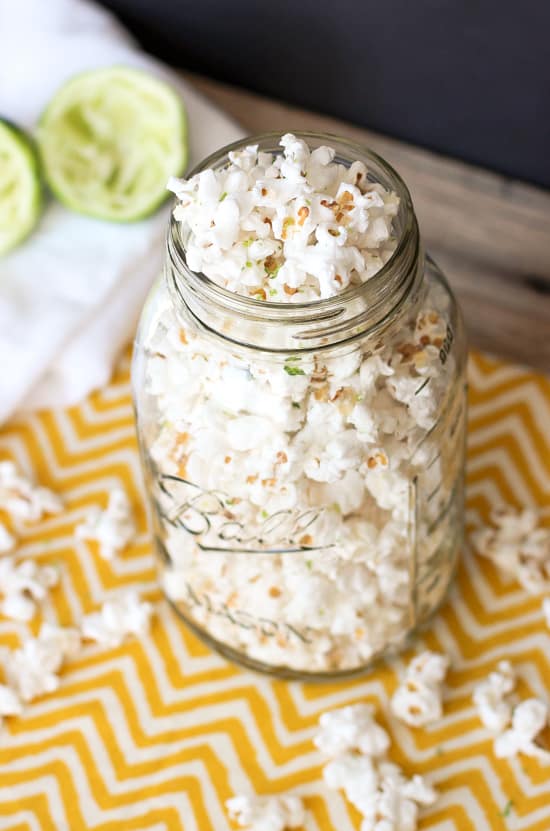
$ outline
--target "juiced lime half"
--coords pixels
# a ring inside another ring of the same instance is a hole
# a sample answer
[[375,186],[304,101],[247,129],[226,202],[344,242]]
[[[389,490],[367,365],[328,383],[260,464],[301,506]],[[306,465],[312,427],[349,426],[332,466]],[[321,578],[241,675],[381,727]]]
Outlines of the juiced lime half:
[[37,136],[47,182],[60,201],[70,209],[103,219],[122,222],[138,220],[150,214],[167,198],[166,183],[169,176],[183,173],[187,157],[186,115],[182,101],[170,86],[142,71],[121,67],[113,67],[80,74],[67,82],[54,96],[40,119]]
[[20,129],[8,121],[0,119],[0,256],[18,244],[30,233],[40,216],[42,203],[42,194],[39,159],[32,140]]

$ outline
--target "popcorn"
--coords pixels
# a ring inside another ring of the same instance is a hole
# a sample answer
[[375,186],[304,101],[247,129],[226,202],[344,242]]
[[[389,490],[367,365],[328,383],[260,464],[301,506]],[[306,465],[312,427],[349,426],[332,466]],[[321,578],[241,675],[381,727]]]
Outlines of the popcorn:
[[239,795],[226,800],[225,804],[231,819],[236,820],[240,827],[247,827],[248,831],[280,831],[301,827],[305,820],[305,811],[302,801],[298,796],[285,794],[274,796],[251,796]]
[[68,628],[62,628],[47,623],[42,625],[38,638],[30,638],[24,642],[21,648],[11,653],[7,659],[5,668],[8,682],[22,700],[28,702],[44,694],[55,691],[59,686],[59,678],[57,674],[66,658],[70,658],[77,654],[80,644],[80,637],[78,631]]
[[516,681],[514,671],[509,661],[502,661],[498,664],[497,671],[490,673],[487,680],[482,682],[475,687],[472,697],[480,719],[486,728],[496,732],[502,732],[510,722],[512,715],[512,702],[508,696],[515,690]]
[[378,771],[373,761],[370,757],[349,752],[345,752],[338,756],[323,767],[323,778],[325,783],[329,788],[343,790],[349,802],[354,805],[365,816],[369,811],[377,792],[379,784],[379,778]]
[[537,758],[542,762],[550,763],[550,750],[541,746],[537,740],[542,732],[548,725],[548,705],[537,699],[531,698],[523,701],[515,708],[512,718],[512,726],[496,738],[494,744],[495,755],[499,758],[509,758],[519,753]]
[[449,665],[449,659],[445,656],[429,651],[425,651],[413,659],[407,668],[404,679],[392,697],[391,706],[396,716],[407,724],[414,727],[424,726],[438,720],[442,714],[442,694],[441,685]]
[[319,720],[320,730],[313,740],[316,747],[326,755],[333,756],[349,750],[356,750],[367,755],[377,757],[382,755],[387,751],[390,742],[389,737],[385,730],[377,724],[373,717],[373,709],[369,705],[359,703],[330,711],[322,714]]
[[15,464],[9,461],[0,462],[0,507],[15,518],[33,522],[39,520],[46,514],[57,514],[62,510],[63,504],[59,497],[52,491],[44,487],[33,485],[31,481],[18,473]]
[[7,716],[20,715],[23,711],[23,706],[17,694],[9,687],[4,684],[0,684],[0,727],[2,724],[3,718]]
[[[374,721],[371,707],[366,704],[355,704],[324,713],[319,720],[321,730],[314,738],[314,744],[326,755],[335,757],[323,768],[323,778],[328,787],[343,790],[348,800],[360,811],[364,818],[361,828],[365,831],[383,831],[387,828],[399,831],[415,831],[419,804],[428,805],[435,801],[436,793],[421,776],[416,775],[409,781],[398,766],[389,762],[384,758],[390,744],[388,734]],[[437,673],[435,663],[432,659],[425,662],[423,669],[427,678],[434,680]]]
[[188,265],[231,291],[269,301],[294,302],[329,297],[372,277],[395,248],[393,221],[399,202],[397,196],[381,187],[368,184],[365,166],[358,162],[349,169],[333,162],[334,150],[323,146],[312,152],[304,141],[286,133],[281,139],[282,155],[259,153],[257,145],[230,152],[227,167],[202,171],[189,180],[170,179],[168,187],[179,198],[173,215],[182,223]]
[[124,491],[117,487],[109,493],[108,507],[103,511],[95,506],[89,513],[85,521],[76,527],[75,532],[78,539],[91,540],[98,542],[101,556],[105,559],[110,560],[130,543],[136,532],[129,501]]
[[437,794],[433,788],[426,783],[422,776],[416,775],[408,781],[402,774],[398,766],[391,763],[384,763],[379,766],[379,783],[376,791],[366,803],[366,808],[363,812],[364,817],[361,827],[361,831],[416,831],[418,815],[418,805],[431,805],[437,800]]
[[144,635],[148,633],[153,612],[153,607],[150,603],[140,601],[137,593],[133,591],[128,591],[115,598],[104,603],[100,611],[85,615],[81,623],[81,632],[84,639],[95,641],[101,645],[111,648],[119,646],[128,635]]
[[396,765],[385,761],[377,762],[369,757],[346,752],[327,764],[323,770],[323,779],[328,787],[343,790],[349,802],[355,806],[363,816],[362,831],[385,831],[391,829],[398,831],[415,831],[418,817],[418,805],[431,805],[436,801],[437,795],[434,789],[426,783],[422,776],[416,775],[411,779],[404,777],[400,768]]
[[472,535],[472,544],[478,554],[489,559],[498,567],[518,580],[522,587],[530,593],[535,594],[550,589],[550,528],[539,527],[539,515],[537,511],[529,509],[517,510],[509,506],[503,506],[492,511],[490,518],[493,527],[478,528]]
[[[356,668],[402,640],[409,627],[414,575],[411,569],[411,507],[416,479],[418,499],[437,494],[422,513],[417,535],[419,549],[428,560],[451,532],[449,510],[435,533],[432,529],[445,504],[451,505],[456,452],[425,435],[443,409],[456,365],[453,353],[439,357],[449,320],[449,298],[441,287],[431,285],[417,312],[404,316],[397,333],[318,352],[290,350],[282,329],[280,348],[270,355],[224,347],[190,322],[186,326],[162,293],[144,342],[146,390],[154,410],[148,429],[148,450],[156,475],[152,484],[167,563],[162,579],[166,593],[212,637],[257,660],[305,671],[333,671]],[[383,266],[395,248],[393,221],[399,207],[398,197],[370,179],[363,163],[339,164],[328,146],[310,152],[303,140],[289,134],[281,139],[282,154],[262,153],[254,146],[232,152],[226,167],[169,183],[179,202],[175,210],[181,224],[188,265],[234,293],[285,303],[316,301],[362,283]],[[438,602],[453,563],[448,558],[439,584],[421,604],[426,612]],[[219,326],[231,337],[232,319]],[[430,689],[428,707],[433,707],[434,692]]]
[[8,530],[4,524],[0,522],[0,554],[9,553],[14,549],[15,545],[15,539],[12,534],[10,534]]
[[431,805],[438,798],[435,790],[418,774],[407,780],[398,766],[383,759],[368,755],[360,755],[354,752],[346,751],[340,753],[323,768],[323,778],[328,787],[343,790],[347,798],[360,812],[364,818],[361,828],[367,831],[383,831],[387,828],[399,831],[415,831],[418,814],[418,805]]
[[36,612],[37,603],[45,598],[49,589],[57,585],[59,577],[58,570],[50,566],[39,567],[33,560],[25,560],[17,565],[13,557],[7,556],[0,558],[0,594],[4,595],[0,606],[0,611],[5,616],[18,621],[30,621]]

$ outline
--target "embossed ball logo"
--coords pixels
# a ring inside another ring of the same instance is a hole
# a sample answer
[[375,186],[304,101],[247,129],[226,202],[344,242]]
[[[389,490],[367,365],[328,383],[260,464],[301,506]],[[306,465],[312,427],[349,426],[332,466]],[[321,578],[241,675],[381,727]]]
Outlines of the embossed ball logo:
[[192,535],[198,547],[203,551],[243,553],[285,553],[332,548],[333,541],[326,542],[326,534],[322,533],[325,545],[316,545],[313,540],[320,527],[325,509],[319,508],[302,510],[296,509],[281,510],[268,515],[246,500],[231,497],[218,490],[206,490],[187,480],[174,475],[162,475],[157,478],[158,488],[157,506],[163,521]]

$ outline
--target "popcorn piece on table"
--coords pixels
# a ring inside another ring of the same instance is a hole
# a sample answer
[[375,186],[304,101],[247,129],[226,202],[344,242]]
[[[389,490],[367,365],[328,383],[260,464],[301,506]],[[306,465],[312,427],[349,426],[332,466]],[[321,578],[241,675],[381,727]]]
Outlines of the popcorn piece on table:
[[4,684],[0,684],[0,727],[4,716],[20,715],[23,710],[22,704],[16,692],[8,686]]
[[5,668],[8,682],[23,701],[28,702],[41,695],[55,691],[59,686],[58,673],[65,659],[76,655],[80,647],[80,636],[76,630],[57,626],[46,623],[42,625],[38,638],[27,639],[20,649],[14,651],[7,659]]
[[100,553],[104,559],[111,559],[129,544],[136,532],[130,504],[125,492],[119,488],[114,488],[109,495],[108,507],[104,511],[96,506],[89,513],[85,521],[76,527],[75,534],[79,539],[98,541]]
[[36,611],[36,604],[44,599],[49,589],[58,584],[59,576],[57,569],[50,566],[38,566],[34,560],[25,560],[16,565],[13,557],[8,556],[0,559],[0,592],[3,596],[3,600],[0,605],[0,610],[5,616],[18,621],[29,621],[34,615]]
[[379,778],[377,769],[371,757],[350,752],[346,752],[339,755],[323,767],[323,778],[325,783],[329,788],[343,790],[349,802],[355,806],[364,816],[369,809],[379,786]]
[[4,524],[0,522],[0,554],[8,553],[12,551],[15,547],[16,542],[14,537],[8,530]]
[[382,755],[388,750],[390,742],[387,732],[373,719],[373,709],[367,704],[359,703],[330,711],[322,714],[319,720],[320,730],[313,740],[316,747],[327,756],[334,756],[348,750],[357,750],[367,755],[377,757]]
[[446,656],[429,651],[425,651],[413,659],[408,666],[404,678],[392,698],[391,705],[394,714],[401,720],[410,726],[417,727],[424,726],[441,718],[442,712],[442,684],[449,665],[449,660]]
[[503,506],[491,512],[490,519],[493,527],[486,527],[475,530],[471,537],[473,547],[479,555],[488,558],[498,567],[518,580],[522,587],[530,593],[535,594],[550,588],[550,528],[539,527],[539,515],[537,511],[529,509],[517,510],[509,506]]
[[225,802],[230,818],[236,820],[240,827],[246,827],[251,831],[282,831],[302,826],[305,820],[305,812],[301,798],[297,796],[284,794],[273,796],[252,796],[238,795]]
[[498,665],[497,670],[490,673],[487,679],[476,686],[472,696],[478,715],[484,726],[493,731],[498,732],[504,730],[511,720],[513,707],[511,700],[507,697],[515,690],[516,680],[513,669],[509,661],[501,661]]
[[409,780],[404,777],[398,766],[391,763],[380,764],[379,771],[380,779],[378,788],[368,801],[360,831],[416,831],[419,805],[431,805],[437,800],[437,792],[424,781],[423,777],[417,775]]
[[81,624],[81,631],[84,639],[93,640],[104,646],[111,647],[119,646],[128,634],[143,635],[149,631],[150,621],[153,611],[153,607],[150,603],[140,601],[139,596],[135,591],[127,591],[119,596],[104,603],[100,611],[89,614],[84,617]]
[[378,831],[387,827],[376,823],[384,821],[393,822],[388,828],[394,828],[398,831],[415,831],[418,814],[417,805],[430,805],[436,800],[437,795],[434,789],[429,786],[421,776],[417,775],[408,780],[397,765],[348,752],[341,755],[327,764],[323,771],[323,778],[328,787],[343,790],[347,798],[360,812],[364,818],[362,831]]
[[37,521],[47,514],[57,514],[64,508],[61,500],[54,492],[47,488],[35,485],[28,479],[18,473],[15,463],[9,461],[0,462],[0,507],[15,518],[27,521]]
[[499,758],[509,758],[519,753],[537,758],[541,761],[550,763],[550,751],[538,744],[537,739],[548,724],[548,705],[534,697],[523,701],[515,708],[512,718],[512,726],[496,738],[494,744],[495,755]]

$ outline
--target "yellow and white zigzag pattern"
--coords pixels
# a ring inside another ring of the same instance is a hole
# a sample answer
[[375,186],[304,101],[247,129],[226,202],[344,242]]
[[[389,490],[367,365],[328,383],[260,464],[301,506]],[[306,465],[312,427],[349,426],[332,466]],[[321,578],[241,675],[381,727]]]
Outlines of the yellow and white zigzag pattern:
[[[192,636],[159,598],[142,504],[141,483],[129,396],[127,359],[109,387],[69,410],[36,414],[12,423],[0,436],[0,458],[11,458],[65,498],[66,513],[18,530],[21,554],[35,557],[41,563],[62,563],[62,580],[42,610],[45,618],[68,626],[99,605],[112,593],[129,584],[158,603],[158,614],[148,638],[131,639],[112,651],[90,645],[64,668],[59,692],[34,701],[20,718],[7,718],[0,734],[0,830],[5,831],[132,831],[227,831],[230,827],[222,803],[236,792],[273,793],[290,790],[303,795],[308,811],[306,831],[352,831],[360,827],[360,818],[339,793],[327,791],[321,781],[322,761],[311,742],[319,714],[327,709],[360,700],[375,703],[380,721],[392,735],[391,758],[409,773],[426,773],[442,794],[437,804],[423,813],[420,828],[441,831],[487,831],[491,829],[550,831],[550,769],[532,759],[496,760],[491,738],[476,717],[471,700],[472,686],[502,659],[511,658],[520,676],[520,693],[550,699],[550,633],[543,623],[540,598],[527,596],[516,583],[503,579],[488,562],[465,552],[449,601],[420,639],[423,646],[446,651],[452,658],[443,720],[426,730],[411,730],[390,717],[388,703],[406,656],[360,680],[320,685],[274,681],[231,666]],[[502,502],[542,506],[544,521],[550,523],[550,380],[516,367],[474,354],[470,362],[470,394],[468,522],[486,519],[490,506]],[[91,505],[106,504],[108,489],[122,483],[136,507],[140,531],[132,547],[109,563],[86,543],[74,540],[73,529]],[[28,626],[0,619],[0,647],[14,648],[38,623]]]

